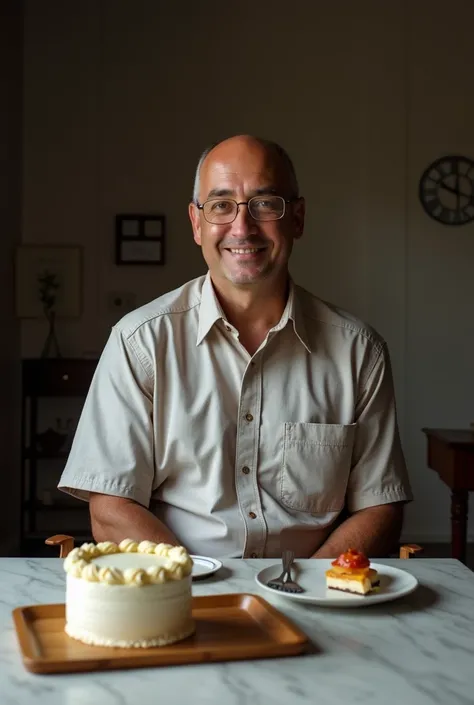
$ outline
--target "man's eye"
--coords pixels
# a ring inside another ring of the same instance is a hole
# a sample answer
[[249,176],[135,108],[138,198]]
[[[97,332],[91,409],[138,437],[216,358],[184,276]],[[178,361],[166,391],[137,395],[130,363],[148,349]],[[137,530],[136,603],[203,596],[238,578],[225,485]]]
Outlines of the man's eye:
[[254,208],[260,211],[273,211],[279,208],[279,203],[276,199],[272,198],[263,198],[257,200],[253,202]]
[[215,201],[212,205],[211,210],[214,212],[224,212],[224,213],[229,211],[232,210],[232,205],[233,205],[231,201]]

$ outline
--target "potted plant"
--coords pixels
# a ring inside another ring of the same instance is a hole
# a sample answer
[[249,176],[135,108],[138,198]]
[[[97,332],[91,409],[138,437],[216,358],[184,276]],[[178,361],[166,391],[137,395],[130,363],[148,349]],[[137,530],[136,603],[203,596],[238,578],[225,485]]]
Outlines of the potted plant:
[[61,358],[61,354],[55,330],[55,321],[56,313],[55,309],[57,297],[57,293],[60,287],[60,283],[56,274],[50,272],[47,269],[38,276],[39,294],[43,307],[44,313],[49,325],[48,334],[41,355],[43,358],[52,356]]

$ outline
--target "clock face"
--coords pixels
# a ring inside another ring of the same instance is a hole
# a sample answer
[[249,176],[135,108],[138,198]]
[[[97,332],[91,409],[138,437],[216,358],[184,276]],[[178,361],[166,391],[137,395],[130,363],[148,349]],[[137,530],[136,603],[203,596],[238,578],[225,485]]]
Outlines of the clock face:
[[466,157],[458,156],[446,156],[435,161],[425,170],[420,180],[419,189],[419,197],[422,205],[429,216],[441,223],[448,225],[460,225],[468,223],[474,220],[474,161]]

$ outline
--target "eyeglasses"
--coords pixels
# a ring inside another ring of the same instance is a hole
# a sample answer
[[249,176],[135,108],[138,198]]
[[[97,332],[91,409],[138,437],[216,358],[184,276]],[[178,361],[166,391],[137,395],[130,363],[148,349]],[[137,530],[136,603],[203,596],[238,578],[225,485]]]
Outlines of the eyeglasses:
[[285,214],[286,208],[286,204],[292,202],[297,199],[285,199],[279,196],[257,196],[251,198],[247,201],[242,202],[238,202],[233,199],[212,199],[208,200],[202,204],[196,203],[197,208],[203,211],[203,215],[207,222],[214,224],[227,224],[233,222],[237,217],[240,205],[247,205],[249,213],[254,220],[261,221],[274,221],[282,218]]

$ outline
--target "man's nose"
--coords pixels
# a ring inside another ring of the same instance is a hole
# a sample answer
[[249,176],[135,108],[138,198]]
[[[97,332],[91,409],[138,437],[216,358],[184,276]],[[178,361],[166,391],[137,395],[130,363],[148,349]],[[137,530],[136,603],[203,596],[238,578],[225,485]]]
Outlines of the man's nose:
[[258,226],[254,218],[250,215],[247,203],[239,203],[238,208],[237,216],[233,222],[233,231],[238,234],[239,233],[246,234],[250,232],[254,232],[258,230]]

